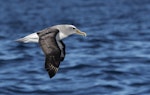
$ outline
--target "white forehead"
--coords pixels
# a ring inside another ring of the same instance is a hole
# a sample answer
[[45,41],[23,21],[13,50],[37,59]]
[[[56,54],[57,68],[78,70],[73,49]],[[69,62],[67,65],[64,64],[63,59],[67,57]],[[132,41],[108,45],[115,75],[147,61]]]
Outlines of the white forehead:
[[76,28],[74,25],[62,24],[64,25],[60,25],[52,26],[57,28],[59,29],[62,29],[71,27]]
[[73,25],[64,25],[67,27],[74,27],[75,29],[75,26]]

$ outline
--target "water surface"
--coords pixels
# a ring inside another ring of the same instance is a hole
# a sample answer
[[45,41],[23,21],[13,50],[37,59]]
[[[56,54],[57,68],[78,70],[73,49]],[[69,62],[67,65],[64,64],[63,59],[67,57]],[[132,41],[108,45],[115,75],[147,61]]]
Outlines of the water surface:
[[[149,95],[150,91],[150,46],[150,13],[150,1],[148,0],[85,0],[59,0],[59,2],[55,0],[1,0],[0,3],[0,94],[3,95]],[[44,61],[45,59],[43,53],[38,44],[23,44],[15,42],[14,40],[47,27],[57,24],[66,24],[67,23],[76,25],[81,30],[86,32],[89,35],[85,38],[75,35],[64,40],[67,54],[65,60],[61,63],[59,71],[54,78],[50,79],[44,68]]]

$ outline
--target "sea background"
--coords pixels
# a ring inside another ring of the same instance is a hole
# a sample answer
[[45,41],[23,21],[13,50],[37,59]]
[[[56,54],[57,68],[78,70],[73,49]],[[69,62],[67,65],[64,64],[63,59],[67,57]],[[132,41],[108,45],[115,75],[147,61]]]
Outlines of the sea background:
[[[0,95],[150,95],[150,0],[0,0]],[[66,47],[66,59],[60,64],[60,68],[56,76],[50,79],[44,67],[44,55],[38,44],[33,43],[29,44],[24,44],[15,42],[16,39],[56,24],[73,24],[81,30],[87,32],[87,37],[85,37],[74,35],[64,40]]]

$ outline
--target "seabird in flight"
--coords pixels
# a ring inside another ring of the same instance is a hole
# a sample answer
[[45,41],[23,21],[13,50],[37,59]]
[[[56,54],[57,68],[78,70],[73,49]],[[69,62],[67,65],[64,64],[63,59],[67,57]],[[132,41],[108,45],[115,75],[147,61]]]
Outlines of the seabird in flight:
[[45,69],[47,70],[50,77],[51,78],[55,75],[58,70],[60,62],[64,60],[65,54],[65,45],[62,41],[62,39],[63,39],[73,34],[78,34],[84,36],[86,36],[86,33],[84,32],[82,32],[73,25],[68,25],[65,24],[61,25],[56,25],[45,29],[31,34],[19,39],[17,39],[17,41],[25,43],[36,42],[34,43],[39,43],[45,55]]

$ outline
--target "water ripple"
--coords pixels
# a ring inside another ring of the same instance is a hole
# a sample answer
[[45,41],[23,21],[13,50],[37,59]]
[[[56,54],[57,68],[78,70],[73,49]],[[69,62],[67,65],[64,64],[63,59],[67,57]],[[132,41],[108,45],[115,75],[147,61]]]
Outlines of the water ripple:
[[[123,95],[149,95],[150,91],[149,87],[150,67],[150,54],[149,50],[150,46],[149,42],[150,40],[150,21],[149,17],[150,9],[150,4],[149,0],[138,0],[134,1],[120,0],[107,0],[103,1],[91,0],[85,2],[84,0],[69,0],[63,1],[43,0],[45,1],[37,0],[24,1],[16,0],[13,1],[9,0],[0,2],[1,9],[0,13],[4,13],[0,15],[0,44],[0,93],[3,95],[18,95],[16,94],[46,95],[50,94],[57,95]],[[38,44],[24,44],[15,42],[15,40],[19,38],[52,25],[59,24],[62,23],[68,23],[76,25],[80,29],[88,34],[88,36],[84,38],[76,35],[70,37],[64,40],[66,47],[66,58],[61,64],[58,72],[54,78],[50,79],[44,67],[44,62],[45,60],[44,55]]]

